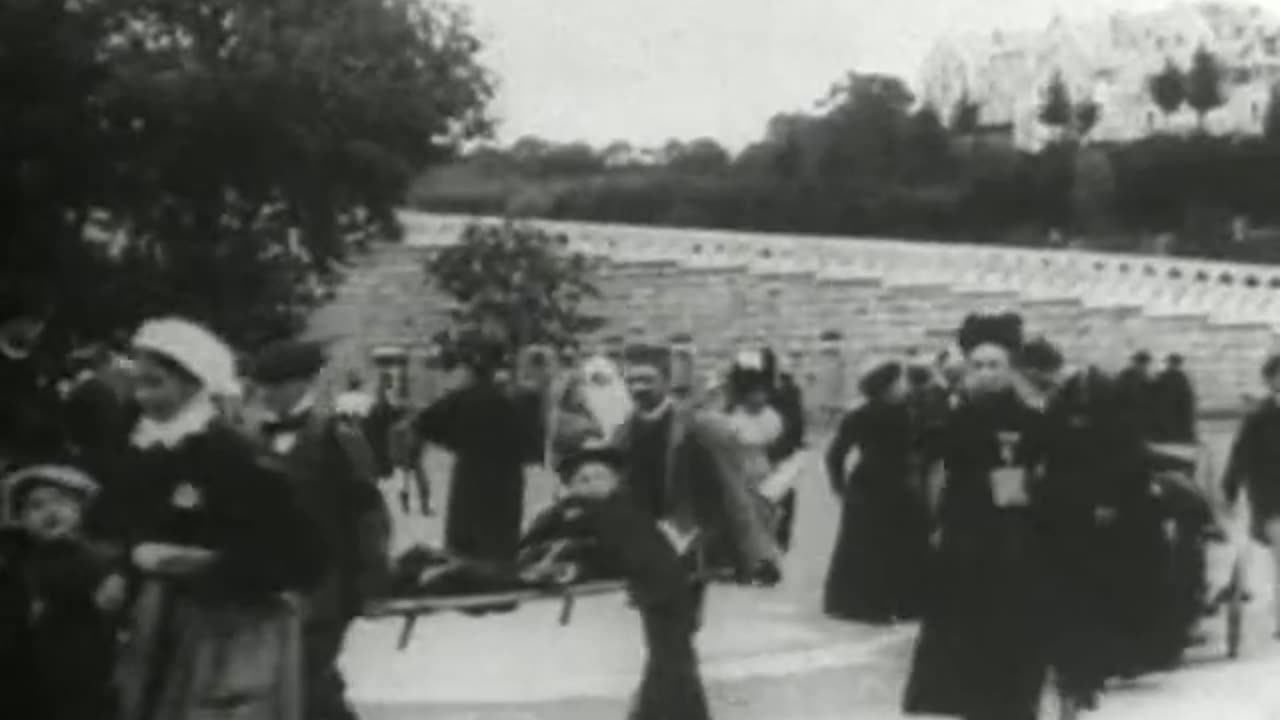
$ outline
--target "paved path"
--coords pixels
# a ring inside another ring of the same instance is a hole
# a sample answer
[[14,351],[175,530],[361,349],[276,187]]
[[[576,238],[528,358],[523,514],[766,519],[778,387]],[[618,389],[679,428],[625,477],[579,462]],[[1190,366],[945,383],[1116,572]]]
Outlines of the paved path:
[[[637,616],[616,596],[580,601],[571,626],[558,625],[556,603],[531,604],[511,614],[478,618],[444,614],[423,620],[409,649],[396,652],[398,622],[360,623],[352,634],[343,658],[353,696],[367,720],[606,720],[625,717],[627,699],[638,678],[643,655]],[[786,583],[776,590],[714,587],[699,645],[715,716],[721,720],[876,720],[902,717],[897,708],[915,635],[914,626],[882,628],[827,620],[818,611],[822,584],[838,518],[837,507],[818,471],[816,454],[799,497],[796,546],[788,561]],[[1158,718],[1165,720],[1280,720],[1280,644],[1270,639],[1270,593],[1259,592],[1248,622],[1248,642],[1243,660],[1223,662],[1222,622],[1206,625],[1211,637],[1193,667],[1112,690],[1095,716],[1099,720]],[[402,543],[438,535],[438,518],[415,518],[401,523]],[[549,477],[532,481],[528,498],[533,508],[547,502],[553,484]],[[1229,426],[1210,426],[1213,444],[1222,452]],[[1228,548],[1213,563],[1216,578],[1223,579],[1232,551]],[[1262,587],[1270,586],[1264,562],[1254,569]],[[433,477],[447,478],[447,466],[432,461]]]

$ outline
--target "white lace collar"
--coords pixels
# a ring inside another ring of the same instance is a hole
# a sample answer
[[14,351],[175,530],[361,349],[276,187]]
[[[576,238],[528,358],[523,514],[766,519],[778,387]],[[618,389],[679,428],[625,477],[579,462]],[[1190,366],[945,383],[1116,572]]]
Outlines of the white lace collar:
[[146,449],[158,446],[171,449],[187,438],[200,433],[207,429],[217,416],[217,411],[211,399],[205,394],[194,399],[172,419],[162,422],[144,418],[139,420],[131,436],[131,444],[137,448]]

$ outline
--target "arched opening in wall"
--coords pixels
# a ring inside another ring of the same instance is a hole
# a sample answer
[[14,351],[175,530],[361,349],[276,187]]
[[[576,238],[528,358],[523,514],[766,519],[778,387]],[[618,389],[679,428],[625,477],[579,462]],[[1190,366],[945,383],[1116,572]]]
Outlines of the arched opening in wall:
[[1101,261],[1097,261],[1093,263],[1093,268],[1098,271],[1101,271],[1105,269],[1105,263]]
[[1235,278],[1229,273],[1223,273],[1218,276],[1218,282],[1224,284],[1229,285],[1233,285],[1235,282]]
[[1148,265],[1143,267],[1143,275],[1149,277],[1153,277],[1157,275],[1157,271],[1153,266]]
[[1209,274],[1204,271],[1198,271],[1195,276],[1195,280],[1198,282],[1207,282],[1210,278]]
[[1180,279],[1183,275],[1182,271],[1176,268],[1174,268],[1169,270],[1168,277],[1174,279]]
[[1273,278],[1268,282],[1268,286],[1272,289],[1280,289],[1280,277],[1276,277],[1278,278]]
[[1243,283],[1246,287],[1253,288],[1257,288],[1260,284],[1259,279],[1255,276],[1249,276],[1244,279]]
[[769,259],[773,257],[773,253],[771,249],[765,248],[760,251],[759,254],[760,258]]
[[1121,263],[1118,267],[1120,272],[1123,274],[1128,274],[1131,269],[1130,265],[1127,263]]

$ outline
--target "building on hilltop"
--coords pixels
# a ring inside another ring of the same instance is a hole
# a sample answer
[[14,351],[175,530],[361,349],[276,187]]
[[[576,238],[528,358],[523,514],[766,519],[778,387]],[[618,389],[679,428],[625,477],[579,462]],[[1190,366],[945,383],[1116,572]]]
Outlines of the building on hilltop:
[[1009,125],[1015,146],[1036,150],[1053,136],[1039,119],[1045,91],[1055,73],[1060,73],[1074,101],[1091,100],[1099,104],[1100,116],[1088,139],[1095,141],[1125,142],[1163,131],[1184,132],[1196,127],[1196,114],[1187,106],[1168,118],[1151,98],[1148,81],[1171,61],[1185,71],[1200,46],[1213,53],[1222,68],[1226,104],[1208,115],[1205,128],[1213,134],[1259,134],[1262,130],[1271,89],[1280,79],[1280,18],[1257,6],[1216,3],[1177,4],[1160,11],[1139,13],[1119,12],[1095,21],[1074,22],[1058,15],[1041,31],[1011,33],[1000,31],[941,39],[925,59],[920,80],[920,97],[949,119],[955,106],[965,98],[977,105],[980,126]]

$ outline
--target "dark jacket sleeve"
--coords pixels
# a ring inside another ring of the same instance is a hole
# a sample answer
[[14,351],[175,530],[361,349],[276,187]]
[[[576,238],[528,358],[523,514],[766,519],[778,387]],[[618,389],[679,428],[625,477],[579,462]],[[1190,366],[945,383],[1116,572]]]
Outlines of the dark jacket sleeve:
[[1247,485],[1252,468],[1252,457],[1255,451],[1255,445],[1259,439],[1258,432],[1260,415],[1256,411],[1245,418],[1232,444],[1223,478],[1223,490],[1226,500],[1231,503],[1236,502],[1242,489]]
[[420,439],[446,447],[455,452],[458,444],[456,435],[458,415],[459,395],[455,392],[443,396],[417,414],[412,423],[412,428]]
[[590,516],[594,521],[595,531],[603,546],[617,558],[637,604],[651,607],[680,601],[689,590],[689,576],[674,548],[659,529],[654,521],[635,508],[634,504],[622,492],[594,504]]
[[855,410],[846,414],[841,421],[836,434],[825,455],[825,466],[829,482],[834,489],[843,487],[845,480],[845,463],[849,453],[858,440],[859,430],[858,426],[859,412]]
[[268,592],[311,590],[318,584],[328,567],[328,553],[320,531],[304,512],[294,496],[281,469],[264,460],[246,458],[239,479],[229,485],[221,501],[234,504],[234,511],[228,506],[229,513],[234,512],[234,528],[226,536],[218,558],[207,579],[212,585],[237,589],[249,594]]

